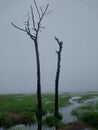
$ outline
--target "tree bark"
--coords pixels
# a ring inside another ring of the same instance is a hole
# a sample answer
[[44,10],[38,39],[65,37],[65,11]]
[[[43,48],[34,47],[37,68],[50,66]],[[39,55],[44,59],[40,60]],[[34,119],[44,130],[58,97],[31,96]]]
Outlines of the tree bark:
[[55,80],[55,107],[54,116],[57,117],[58,117],[59,113],[59,109],[58,98],[58,90],[59,84],[60,70],[60,66],[61,58],[62,44],[64,43],[60,42],[55,36],[55,39],[57,42],[59,46],[59,51],[56,51],[57,55],[57,68]]
[[42,103],[41,90],[41,81],[40,68],[40,61],[39,56],[38,45],[37,41],[33,42],[35,43],[35,47],[36,57],[37,71],[37,98],[38,102],[37,103],[37,107],[38,111],[37,109],[39,115],[40,113],[41,115],[42,109]]

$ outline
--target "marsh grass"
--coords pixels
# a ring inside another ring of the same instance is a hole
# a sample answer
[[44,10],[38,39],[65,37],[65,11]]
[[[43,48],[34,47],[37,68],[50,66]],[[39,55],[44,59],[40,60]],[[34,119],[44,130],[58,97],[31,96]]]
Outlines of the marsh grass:
[[[37,100],[36,95],[26,94],[10,94],[8,95],[0,95],[0,127],[9,127],[15,125],[16,125],[14,121],[10,118],[8,117],[9,113],[18,113],[22,115],[24,120],[24,123],[27,124],[33,123],[37,120],[36,117]],[[54,109],[54,94],[49,93],[47,94],[43,94],[42,97],[43,109],[43,113],[45,116],[44,120],[41,122],[45,125],[52,126],[56,126],[59,128],[63,127],[65,125],[63,124],[62,124],[61,120],[55,119],[53,115]],[[95,126],[97,126],[96,123],[96,122],[98,118],[95,116],[98,111],[98,103],[93,102],[89,102],[89,103],[83,105],[77,108],[72,111],[72,115],[77,117],[79,119],[77,120],[91,121],[88,119],[94,118],[95,120],[96,121],[92,120],[90,123]],[[71,104],[69,101],[69,99],[73,96],[80,96],[82,97],[78,99],[74,99],[78,102],[83,104],[85,100],[91,99],[95,97],[98,97],[98,93],[94,94],[90,93],[78,94],[74,95],[73,93],[71,94],[66,93],[64,94],[59,95],[59,108],[64,107],[66,107]],[[11,128],[13,129],[8,129],[11,130],[23,130],[20,128]],[[95,128],[91,130],[97,130],[98,128],[98,126],[97,129]],[[49,115],[46,113],[50,113]]]
[[74,116],[76,116],[78,120],[81,120],[89,123],[95,127],[98,127],[98,103],[90,102],[88,103],[83,105],[73,110],[72,110],[71,114]]
[[[24,94],[10,94],[6,95],[0,95],[0,126],[5,126],[7,127],[14,124],[14,122],[8,115],[11,113],[17,113],[21,114],[23,118],[23,122],[30,124],[30,123],[34,123],[36,120],[37,100],[36,95]],[[42,99],[43,109],[43,114],[52,113],[54,112],[54,95],[52,94],[43,94],[42,97],[43,101]],[[67,94],[63,94],[65,95],[59,95],[59,107],[67,106],[71,103],[69,103],[69,99],[72,97]],[[7,116],[4,116],[5,115]]]
[[59,118],[55,118],[54,115],[50,115],[46,117],[43,121],[43,124],[48,125],[46,126],[51,127],[55,126],[57,128],[61,128],[66,124],[62,123],[61,118],[62,120],[62,117],[60,113]]
[[[43,109],[48,112],[53,113],[54,111],[54,95],[52,94],[44,94],[43,97]],[[69,100],[71,97],[71,96],[67,94],[62,94],[64,95],[59,95],[59,107],[62,107],[67,106],[71,104],[69,101]]]
[[[14,94],[16,95],[12,94],[14,95],[0,95],[0,112],[20,112],[27,111],[32,110],[30,111],[35,111],[36,107],[37,103],[36,105],[37,101],[36,103],[36,96],[34,95],[28,95]],[[23,100],[20,100],[21,99]]]
[[85,121],[93,125],[94,126],[98,127],[98,112],[84,112],[81,116],[81,120],[84,121]]

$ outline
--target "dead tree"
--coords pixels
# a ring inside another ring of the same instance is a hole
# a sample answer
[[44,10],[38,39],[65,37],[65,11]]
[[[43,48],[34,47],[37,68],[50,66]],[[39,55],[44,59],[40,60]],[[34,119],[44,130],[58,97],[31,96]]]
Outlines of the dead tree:
[[35,18],[34,9],[34,8],[31,4],[30,9],[30,16],[28,12],[28,16],[27,20],[24,25],[24,28],[19,28],[21,27],[17,26],[13,23],[11,23],[13,26],[14,27],[26,33],[27,33],[27,34],[31,39],[32,40],[33,40],[35,48],[36,58],[37,74],[37,113],[39,117],[42,113],[42,104],[41,89],[41,80],[40,65],[39,50],[38,46],[38,42],[39,32],[42,31],[43,27],[44,28],[41,24],[43,19],[45,15],[49,13],[50,12],[47,12],[49,5],[48,3],[45,8],[41,7],[39,8],[35,0],[34,1],[35,11],[37,12],[37,16]]
[[55,39],[57,42],[59,46],[59,50],[57,52],[56,50],[57,56],[57,68],[55,80],[55,107],[54,116],[57,117],[58,117],[59,113],[58,100],[58,89],[59,83],[60,69],[61,55],[63,42],[61,41],[59,41],[59,40],[56,36]]

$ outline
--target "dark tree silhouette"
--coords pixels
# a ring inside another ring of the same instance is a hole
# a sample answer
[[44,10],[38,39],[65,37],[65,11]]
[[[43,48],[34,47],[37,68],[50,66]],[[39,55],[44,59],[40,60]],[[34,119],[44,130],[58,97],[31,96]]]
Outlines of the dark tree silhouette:
[[20,26],[17,26],[13,23],[11,23],[13,26],[14,27],[26,33],[27,33],[27,34],[31,39],[32,40],[33,40],[35,48],[36,57],[37,71],[37,102],[38,100],[37,105],[37,116],[39,116],[39,118],[42,114],[42,105],[41,90],[41,81],[40,66],[40,60],[39,55],[38,40],[39,32],[44,28],[41,24],[43,19],[45,15],[49,13],[50,12],[47,12],[49,5],[48,3],[44,9],[42,8],[44,7],[41,7],[39,8],[35,0],[34,1],[35,11],[37,12],[37,16],[35,18],[34,9],[31,4],[30,9],[30,16],[28,11],[28,16],[27,20],[24,25],[25,26],[24,29],[19,27]]
[[60,69],[61,55],[63,42],[61,41],[59,41],[59,40],[56,36],[55,39],[57,42],[59,46],[59,50],[57,52],[56,50],[57,56],[57,68],[55,80],[55,108],[54,115],[56,118],[57,116],[58,118],[59,112],[58,108],[59,110],[58,105],[58,89],[59,83]]

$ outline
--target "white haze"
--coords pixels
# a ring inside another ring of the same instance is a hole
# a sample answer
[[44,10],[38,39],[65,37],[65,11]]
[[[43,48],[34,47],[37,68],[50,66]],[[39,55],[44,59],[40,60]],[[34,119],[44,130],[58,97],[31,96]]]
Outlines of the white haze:
[[[54,36],[56,36],[63,41],[63,47],[61,65],[61,69],[59,87],[59,92],[78,91],[98,91],[98,0],[35,0],[40,5],[46,5],[46,2],[50,4],[49,10],[53,10],[49,15],[47,15],[43,21],[43,25],[47,27],[40,33],[39,42],[39,47],[41,67],[41,80],[42,92],[54,92],[55,78],[56,68],[57,56],[55,52],[58,48],[56,41],[54,40]],[[36,63],[34,45],[32,40],[25,33],[18,30],[12,27],[10,23],[13,22],[19,26],[24,27],[23,25],[26,20],[26,14],[30,8],[30,4],[33,4],[32,0],[0,0],[0,94],[9,93],[36,93]]]

